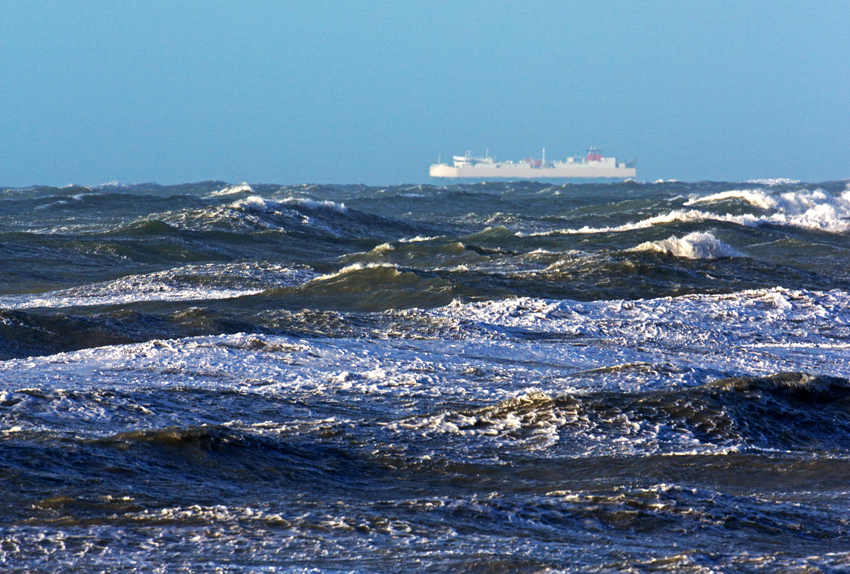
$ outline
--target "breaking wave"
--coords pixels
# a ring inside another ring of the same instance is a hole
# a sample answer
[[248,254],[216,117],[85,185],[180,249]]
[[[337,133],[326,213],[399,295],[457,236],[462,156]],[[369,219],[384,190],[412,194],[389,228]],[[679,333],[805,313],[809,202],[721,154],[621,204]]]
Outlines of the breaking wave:
[[142,302],[159,301],[182,301],[226,299],[260,293],[271,288],[301,284],[315,277],[315,273],[303,268],[288,268],[275,265],[245,264],[207,264],[203,265],[191,265],[143,275],[129,275],[116,280],[46,293],[0,297],[0,309],[58,308],[84,306],[119,305]]
[[226,196],[238,194],[243,193],[253,193],[253,188],[246,183],[242,183],[242,184],[231,186],[226,187],[220,190],[210,193],[209,197],[213,197]]
[[789,192],[773,195],[761,190],[732,190],[690,199],[682,205],[687,207],[731,201],[743,202],[764,211],[774,211],[767,216],[749,213],[716,213],[694,209],[677,209],[645,219],[616,226],[570,228],[528,233],[529,237],[560,235],[603,234],[634,231],[672,223],[697,223],[705,221],[725,222],[750,227],[756,227],[767,224],[782,225],[832,233],[844,233],[850,230],[850,191],[845,191],[837,197],[823,190],[806,190]]
[[283,208],[292,207],[296,208],[300,207],[311,210],[329,209],[341,214],[347,213],[347,209],[343,203],[338,203],[331,201],[319,201],[303,198],[288,198],[278,201],[268,199],[258,196],[251,196],[238,201],[228,206],[236,209],[270,211],[278,211]]
[[776,209],[778,203],[775,197],[762,190],[756,189],[754,190],[732,190],[709,195],[708,196],[691,198],[684,205],[689,206],[707,203],[712,203],[733,200],[742,201],[760,209],[767,210]]
[[693,232],[680,238],[673,236],[665,240],[643,243],[631,249],[633,251],[656,252],[671,256],[692,259],[713,259],[725,257],[740,257],[744,255],[734,248],[719,240],[711,232]]
[[850,230],[850,191],[845,191],[837,197],[821,189],[792,191],[776,194],[760,190],[734,190],[692,199],[685,203],[686,206],[720,203],[727,201],[741,201],[760,209],[774,212],[769,215],[756,217],[751,215],[734,216],[724,215],[722,220],[749,225],[772,224],[785,225],[834,233],[843,233]]

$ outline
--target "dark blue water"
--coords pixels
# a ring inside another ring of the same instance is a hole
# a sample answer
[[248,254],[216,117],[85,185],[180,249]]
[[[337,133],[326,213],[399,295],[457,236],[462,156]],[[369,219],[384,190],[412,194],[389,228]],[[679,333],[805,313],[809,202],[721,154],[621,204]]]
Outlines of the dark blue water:
[[398,187],[193,184],[10,189],[0,192],[0,563],[8,572],[653,572],[850,571],[850,187],[845,181],[810,184],[784,181],[551,185],[530,182]]

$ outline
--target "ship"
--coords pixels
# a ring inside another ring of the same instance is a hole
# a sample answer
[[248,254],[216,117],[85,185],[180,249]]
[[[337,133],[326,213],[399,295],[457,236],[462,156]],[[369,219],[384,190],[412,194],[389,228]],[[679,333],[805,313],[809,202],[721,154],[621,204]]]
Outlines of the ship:
[[437,163],[430,166],[429,175],[435,178],[515,179],[592,178],[618,178],[623,179],[636,177],[635,159],[630,162],[621,162],[613,157],[603,157],[601,148],[590,148],[585,156],[568,157],[565,161],[555,161],[547,162],[544,147],[541,160],[529,158],[518,161],[508,161],[496,162],[486,151],[484,157],[472,157],[470,151],[462,156],[453,156],[453,164],[441,163],[439,159]]

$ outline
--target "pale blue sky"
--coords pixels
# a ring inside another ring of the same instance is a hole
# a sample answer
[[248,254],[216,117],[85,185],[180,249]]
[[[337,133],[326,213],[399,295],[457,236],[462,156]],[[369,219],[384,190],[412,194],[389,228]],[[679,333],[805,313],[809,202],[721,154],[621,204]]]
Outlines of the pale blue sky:
[[603,147],[607,155],[638,159],[638,179],[725,180],[784,177],[815,181],[850,177],[850,1],[735,1],[411,2],[208,1],[4,0],[0,6],[0,185],[99,183],[107,181],[176,183],[212,179],[236,182],[390,184],[428,182],[427,168],[438,156],[488,149],[498,160],[537,156],[545,146],[549,159],[581,154],[589,145]]

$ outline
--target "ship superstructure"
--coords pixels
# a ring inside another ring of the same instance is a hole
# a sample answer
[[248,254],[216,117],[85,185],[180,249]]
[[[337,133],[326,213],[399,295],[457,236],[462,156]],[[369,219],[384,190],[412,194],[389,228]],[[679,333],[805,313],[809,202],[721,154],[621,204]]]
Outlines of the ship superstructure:
[[466,178],[485,179],[504,178],[517,179],[582,178],[636,178],[635,161],[621,162],[613,157],[602,157],[600,148],[590,148],[585,156],[569,157],[564,161],[555,161],[547,162],[544,147],[541,160],[529,158],[522,160],[497,162],[486,152],[484,157],[472,157],[470,151],[462,156],[453,156],[453,164],[439,163],[431,165],[429,171],[430,177],[443,178]]

